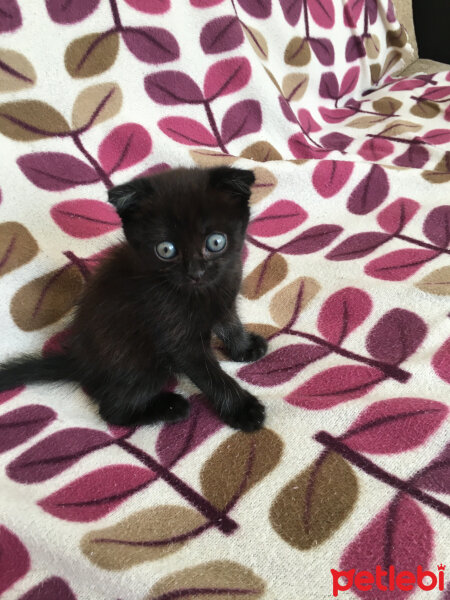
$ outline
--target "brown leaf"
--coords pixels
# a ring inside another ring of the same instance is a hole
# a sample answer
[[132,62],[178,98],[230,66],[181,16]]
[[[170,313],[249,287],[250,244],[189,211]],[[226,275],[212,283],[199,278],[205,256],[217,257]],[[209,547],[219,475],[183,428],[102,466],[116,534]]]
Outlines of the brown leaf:
[[340,526],[351,511],[356,501],[358,492],[357,480],[350,466],[340,455],[333,453],[328,453],[319,457],[312,465],[289,482],[279,493],[271,507],[270,514],[270,520],[273,528],[287,543],[296,548],[303,550],[315,547],[330,537]]
[[68,123],[60,113],[48,104],[40,101],[32,100],[23,100],[21,101],[5,103],[0,105],[0,132],[12,139],[20,141],[32,141],[52,136],[57,134],[70,132],[70,128]]
[[180,549],[189,539],[188,534],[205,523],[205,519],[195,510],[181,506],[164,505],[142,510],[134,513],[113,526],[88,532],[81,540],[80,545],[81,550],[92,563],[104,569],[111,570],[123,570],[146,561],[159,559]]
[[381,47],[379,39],[375,34],[372,34],[364,38],[364,45],[368,58],[372,59],[376,59],[380,52],[380,47]]
[[269,142],[265,141],[260,141],[254,143],[243,150],[240,155],[241,157],[260,162],[272,161],[273,160],[282,160],[282,156]]
[[234,163],[237,159],[237,157],[228,155],[205,148],[205,149],[195,149],[190,150],[190,154],[193,159],[199,166],[206,167],[211,167],[223,165],[230,165]]
[[282,93],[282,91],[279,84],[277,80],[271,71],[266,67],[264,67],[265,70],[272,82],[280,93],[281,95]]
[[345,125],[356,128],[366,129],[369,128],[378,123],[385,120],[387,117],[380,115],[370,115],[366,116],[358,117]]
[[437,295],[450,295],[450,266],[445,266],[433,271],[418,282],[415,286],[425,292]]
[[64,59],[66,69],[71,76],[75,78],[79,78],[90,77],[102,73],[110,68],[115,61],[119,47],[119,33],[92,33],[76,39],[71,42],[66,50]]
[[[265,582],[250,569],[238,563],[226,560],[203,563],[196,566],[177,571],[161,579],[151,588],[150,593],[145,600],[161,600],[165,598],[186,598],[186,600],[221,600],[256,599],[261,597],[265,589]],[[211,589],[211,595],[206,591]]]
[[283,448],[283,442],[275,433],[267,429],[262,429],[254,433],[237,432],[225,440],[215,451],[203,466],[200,475],[201,487],[204,495],[217,509],[225,511],[236,501],[273,470],[280,460]]
[[450,152],[446,152],[441,160],[434,168],[433,170],[423,171],[422,173],[422,177],[431,183],[439,184],[440,183],[444,183],[450,181]]
[[38,252],[39,248],[35,240],[26,227],[17,222],[6,222],[0,224],[0,276],[1,276],[31,261]]
[[394,65],[402,59],[402,55],[400,51],[396,50],[391,50],[388,54],[383,65],[381,72],[380,79],[385,75],[392,69]]
[[253,333],[255,333],[267,339],[279,331],[279,328],[269,324],[261,323],[245,323],[245,329]]
[[414,132],[418,131],[422,129],[422,125],[413,122],[402,120],[394,120],[386,125],[385,128],[377,135],[394,136],[398,136],[403,134],[406,132]]
[[308,40],[304,39],[300,37],[293,37],[289,42],[286,47],[284,54],[284,62],[289,65],[294,66],[305,66],[310,62],[311,56],[310,48]]
[[32,65],[24,55],[15,51],[7,49],[0,49],[0,92],[6,92],[17,91],[34,85],[36,81],[36,74]]
[[264,60],[268,59],[268,47],[267,42],[265,38],[261,32],[254,28],[250,27],[246,25],[243,25],[243,30],[254,51],[258,57]]
[[33,331],[42,328],[55,322],[64,316],[74,305],[83,287],[83,279],[78,268],[69,264],[63,267],[31,281],[18,290],[11,301],[10,311],[15,324],[24,331]]
[[427,100],[421,100],[416,102],[416,103],[412,108],[411,106],[410,112],[414,115],[419,117],[428,119],[433,118],[440,113],[440,109],[439,105],[434,102]]
[[374,63],[370,65],[371,81],[372,84],[377,84],[381,77],[381,65],[378,63]]
[[72,123],[75,128],[81,128],[89,124],[90,126],[101,123],[117,114],[121,108],[123,96],[120,87],[115,83],[103,83],[88,87],[78,94],[73,106],[72,115]]
[[274,321],[281,327],[287,325],[295,312],[299,313],[304,310],[309,303],[314,298],[321,288],[320,284],[315,279],[308,277],[300,277],[283,288],[273,296],[270,305],[270,313]]
[[259,298],[278,285],[286,277],[288,269],[286,259],[280,254],[273,254],[268,257],[253,270],[244,280],[242,286],[242,292],[245,297],[253,300]]
[[407,42],[408,38],[406,31],[404,27],[400,26],[397,30],[390,30],[386,32],[386,44],[389,48],[389,46],[401,48],[404,47]]
[[250,200],[251,205],[255,204],[270,194],[277,185],[278,181],[274,174],[266,168],[261,167],[257,167],[253,169],[255,177],[255,182],[251,188],[252,194]]
[[309,76],[305,74],[301,73],[292,73],[287,75],[283,78],[282,85],[282,90],[284,96],[288,102],[292,101],[296,101],[302,98],[307,88],[309,80]]
[[386,115],[392,115],[402,106],[402,102],[396,98],[390,97],[384,97],[372,102],[373,109],[379,113]]

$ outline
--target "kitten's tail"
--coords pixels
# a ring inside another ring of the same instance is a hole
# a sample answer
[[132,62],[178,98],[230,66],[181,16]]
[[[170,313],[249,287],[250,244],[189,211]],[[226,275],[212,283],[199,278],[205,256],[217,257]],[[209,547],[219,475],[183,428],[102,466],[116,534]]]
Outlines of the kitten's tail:
[[32,383],[45,382],[54,382],[63,380],[70,381],[75,381],[74,370],[68,355],[63,354],[45,356],[44,357],[25,355],[2,364],[0,364],[0,392],[10,390],[20,386]]

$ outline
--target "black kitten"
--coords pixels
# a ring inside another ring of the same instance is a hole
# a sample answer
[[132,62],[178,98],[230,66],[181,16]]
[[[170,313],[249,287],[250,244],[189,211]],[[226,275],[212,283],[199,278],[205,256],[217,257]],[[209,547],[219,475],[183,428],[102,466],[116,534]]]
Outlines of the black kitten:
[[180,395],[162,389],[172,374],[184,373],[205,393],[224,422],[235,428],[250,432],[261,427],[264,420],[264,408],[257,399],[222,370],[210,347],[212,331],[222,340],[229,356],[236,361],[254,361],[265,355],[267,344],[263,338],[245,331],[236,312],[235,301],[240,287],[242,270],[241,255],[249,214],[250,187],[255,179],[251,171],[225,167],[211,169],[180,169],[132,181],[109,190],[109,199],[121,218],[126,241],[112,251],[88,284],[74,316],[71,339],[64,354],[45,358],[25,357],[7,363],[0,368],[0,391],[31,382],[65,380],[77,382],[98,403],[101,416],[112,425],[126,425],[152,423],[158,421],[174,422],[188,417],[190,403]]

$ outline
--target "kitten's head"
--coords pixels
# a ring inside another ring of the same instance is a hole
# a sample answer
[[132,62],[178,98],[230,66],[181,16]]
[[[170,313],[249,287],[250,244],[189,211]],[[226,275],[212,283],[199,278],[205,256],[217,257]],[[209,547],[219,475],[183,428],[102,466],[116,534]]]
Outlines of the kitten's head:
[[219,281],[224,274],[240,265],[240,258],[249,217],[250,186],[256,181],[253,172],[229,167],[219,167],[211,169],[175,169],[147,178],[137,179],[109,190],[109,200],[115,207],[122,221],[124,232],[128,242],[138,255],[145,268],[158,273],[177,287],[202,287]]

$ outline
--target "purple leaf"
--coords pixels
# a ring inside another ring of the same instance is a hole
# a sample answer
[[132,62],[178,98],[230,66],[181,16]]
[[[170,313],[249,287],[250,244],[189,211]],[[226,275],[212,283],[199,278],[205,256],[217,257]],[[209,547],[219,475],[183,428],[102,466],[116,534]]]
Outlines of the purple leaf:
[[141,61],[151,64],[161,64],[175,60],[179,58],[180,52],[179,46],[174,36],[166,29],[155,27],[141,27],[137,28],[127,27],[122,32],[123,38],[129,50]]
[[319,93],[322,98],[331,99],[335,100],[339,98],[339,86],[337,78],[334,72],[327,72],[322,74],[320,82]]
[[19,28],[22,24],[22,19],[20,9],[16,1],[17,0],[0,0],[0,33],[11,32]]
[[354,214],[363,215],[367,214],[378,207],[386,198],[389,192],[389,184],[387,176],[384,170],[379,165],[373,165],[368,173],[355,188],[352,192],[348,200],[347,207],[350,212]]
[[339,97],[341,98],[346,95],[352,92],[355,88],[357,84],[359,77],[360,69],[359,65],[354,67],[352,67],[347,71],[342,80],[339,91]]
[[73,0],[46,0],[46,5],[49,16],[55,22],[59,24],[72,24],[81,21],[94,12],[98,5],[100,0],[85,0],[81,1]]
[[440,454],[426,467],[422,470],[422,474],[416,479],[414,481],[414,486],[440,493],[450,494],[450,443],[448,443]]
[[285,18],[289,25],[293,26],[297,25],[301,15],[303,0],[280,0],[280,4]]
[[314,53],[316,57],[322,65],[326,66],[330,66],[334,64],[334,48],[330,40],[323,38],[309,38],[310,46]]
[[334,132],[324,136],[320,138],[322,145],[327,148],[343,152],[353,140],[353,138],[344,134],[338,132]]
[[289,121],[293,123],[297,123],[297,119],[290,105],[283,96],[279,95],[278,100],[279,98],[279,103],[284,116]]
[[298,236],[281,247],[279,250],[284,253],[293,255],[308,254],[316,252],[326,247],[341,233],[343,229],[341,226],[332,224],[324,224],[309,228],[303,232]]
[[147,76],[144,80],[145,90],[152,100],[162,105],[195,104],[202,103],[204,99],[201,89],[190,76],[180,71],[172,71],[168,70],[155,73]]
[[366,0],[366,5],[370,24],[374,24],[376,22],[377,18],[377,0]]
[[40,405],[28,405],[11,411],[5,414],[0,417],[0,452],[4,452],[11,449],[33,437],[47,426],[51,422],[57,417],[56,413],[48,407]]
[[443,205],[431,210],[424,223],[423,230],[424,234],[432,243],[441,248],[447,248],[450,242],[450,205]]
[[168,136],[172,139],[182,144],[189,145],[215,147],[218,145],[216,139],[206,127],[197,121],[186,117],[167,117],[162,119],[158,123],[158,127]]
[[100,178],[91,166],[68,154],[57,152],[41,152],[24,155],[18,158],[17,162],[24,175],[37,187],[50,191],[60,191],[72,188],[81,185],[91,184],[97,182]]
[[166,12],[170,9],[170,0],[125,0],[130,6],[139,11],[150,14],[162,14]]
[[388,8],[386,13],[386,17],[388,22],[393,23],[396,19],[395,10],[394,5],[392,0],[388,0]]
[[331,29],[333,27],[335,20],[335,15],[334,11],[333,0],[307,0],[307,7],[314,21],[320,26],[327,29]]
[[40,441],[20,455],[7,466],[7,474],[12,480],[22,483],[35,483],[47,480],[62,472],[86,455],[98,449],[106,447],[114,443],[114,439],[104,432],[86,428],[69,428],[57,432]]
[[200,35],[200,44],[205,54],[215,54],[232,50],[242,44],[244,40],[242,28],[237,17],[233,15],[228,15],[213,19],[206,24],[203,28]]
[[53,599],[76,600],[76,598],[69,586],[62,578],[54,576],[41,582],[29,590],[29,591],[19,598],[19,600],[49,600]]
[[258,361],[250,364],[242,368],[238,371],[238,376],[243,380],[254,385],[258,385],[266,387],[278,385],[291,379],[305,367],[329,354],[330,350],[318,345],[306,344],[293,344],[276,350]]
[[363,41],[361,37],[356,35],[349,38],[346,45],[345,53],[345,57],[347,62],[352,62],[361,58],[365,56],[366,52]]
[[10,587],[18,580],[22,578],[30,570],[30,558],[27,549],[21,541],[11,530],[0,524],[0,595]]
[[311,145],[307,140],[305,136],[301,133],[297,133],[289,138],[288,143],[290,149],[293,155],[297,158],[303,158],[307,159],[312,158],[324,158],[328,155],[330,151],[324,148]]
[[366,256],[375,250],[384,243],[389,240],[391,236],[389,234],[378,232],[364,232],[350,236],[329,252],[326,256],[329,260],[340,261],[350,260]]
[[221,126],[221,134],[225,144],[239,137],[259,131],[262,123],[262,115],[260,103],[255,100],[243,100],[230,107],[225,114]]
[[398,166],[406,167],[419,168],[423,167],[429,158],[429,153],[427,149],[422,146],[418,144],[410,144],[405,152],[394,159],[393,163]]
[[385,362],[389,364],[397,365],[401,363],[414,353],[421,344],[425,337],[427,332],[427,328],[424,321],[415,313],[402,309],[396,308],[384,314],[369,333],[366,342],[367,349],[372,356],[378,360]]
[[247,13],[256,18],[264,19],[268,18],[271,14],[271,0],[238,0],[239,5],[244,9]]

